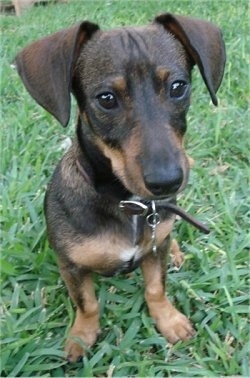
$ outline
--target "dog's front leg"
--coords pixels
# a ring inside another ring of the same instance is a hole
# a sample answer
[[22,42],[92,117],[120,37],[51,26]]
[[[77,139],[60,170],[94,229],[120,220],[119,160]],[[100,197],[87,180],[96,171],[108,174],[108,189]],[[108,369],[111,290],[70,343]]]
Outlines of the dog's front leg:
[[70,269],[61,265],[60,268],[61,274],[67,286],[70,296],[76,305],[77,307],[75,320],[66,343],[65,350],[68,360],[72,362],[77,361],[84,353],[84,349],[94,344],[97,338],[99,332],[99,308],[94,289],[94,285],[91,273],[82,272],[77,269]]
[[158,250],[156,256],[152,253],[146,256],[141,265],[142,270],[145,282],[145,298],[149,309],[149,313],[155,321],[158,329],[165,338],[171,343],[175,343],[180,340],[188,340],[194,335],[194,331],[189,320],[173,306],[165,295],[166,264],[166,258],[170,245],[170,241],[168,237]]

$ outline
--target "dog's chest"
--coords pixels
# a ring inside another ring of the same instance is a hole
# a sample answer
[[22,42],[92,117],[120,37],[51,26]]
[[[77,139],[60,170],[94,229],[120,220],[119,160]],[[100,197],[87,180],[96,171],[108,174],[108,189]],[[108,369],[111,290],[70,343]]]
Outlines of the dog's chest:
[[160,252],[158,250],[163,242],[172,230],[174,221],[174,217],[169,218],[165,220],[160,221],[157,225],[155,229],[155,235],[153,235],[153,230],[148,224],[145,219],[138,216],[132,216],[131,219],[131,226],[133,230],[133,236],[131,241],[131,247],[124,249],[122,249],[119,256],[121,261],[123,263],[126,271],[126,266],[130,266],[132,270],[144,256],[153,251],[155,247],[156,253]]

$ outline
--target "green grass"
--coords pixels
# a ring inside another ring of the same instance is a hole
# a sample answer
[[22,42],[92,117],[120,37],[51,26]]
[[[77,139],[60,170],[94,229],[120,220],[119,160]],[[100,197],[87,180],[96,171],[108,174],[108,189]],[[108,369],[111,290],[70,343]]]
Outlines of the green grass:
[[[225,1],[153,1],[71,1],[67,3],[31,8],[20,17],[2,16],[1,61],[2,120],[1,135],[2,209],[1,213],[2,231],[1,284],[1,376],[18,377],[40,376],[44,377],[131,376],[182,377],[249,376],[248,366],[249,330],[247,320],[249,309],[249,287],[247,283],[249,276],[249,241],[247,235],[249,208],[248,204],[249,152],[249,17],[248,2],[239,0]],[[95,21],[106,28],[127,24],[143,24],[162,11],[170,11],[212,20],[223,29],[227,50],[227,64],[223,83],[219,93],[220,104],[218,108],[213,107],[197,69],[194,75],[192,104],[188,118],[187,146],[189,153],[196,161],[188,186],[180,200],[182,206],[208,224],[213,232],[208,236],[202,235],[185,222],[177,221],[176,232],[186,255],[186,262],[178,272],[170,264],[168,279],[169,295],[176,306],[192,319],[198,334],[191,341],[170,346],[155,330],[143,300],[143,282],[139,269],[130,276],[106,279],[97,276],[96,289],[100,296],[102,333],[97,343],[88,353],[81,363],[67,364],[63,357],[63,346],[70,323],[73,319],[73,308],[59,275],[55,257],[47,242],[43,212],[43,201],[46,185],[58,160],[62,155],[61,143],[74,131],[74,115],[67,130],[60,128],[57,122],[29,97],[11,64],[18,50],[33,40],[83,19]]]

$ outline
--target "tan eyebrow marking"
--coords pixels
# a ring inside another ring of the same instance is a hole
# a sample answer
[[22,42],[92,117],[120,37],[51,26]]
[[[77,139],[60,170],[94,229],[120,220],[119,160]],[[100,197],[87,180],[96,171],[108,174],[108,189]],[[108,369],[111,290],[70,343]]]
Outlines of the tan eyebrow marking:
[[156,70],[156,75],[161,81],[165,81],[169,75],[169,71],[164,67],[158,67]]
[[112,85],[115,90],[120,91],[125,91],[126,89],[127,84],[126,83],[126,79],[125,81],[124,77],[120,76],[116,78],[112,81]]

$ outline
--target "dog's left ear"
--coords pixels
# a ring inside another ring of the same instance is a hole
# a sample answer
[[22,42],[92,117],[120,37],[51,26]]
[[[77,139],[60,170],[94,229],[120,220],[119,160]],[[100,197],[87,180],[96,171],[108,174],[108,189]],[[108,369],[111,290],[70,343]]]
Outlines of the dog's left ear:
[[226,56],[224,43],[220,29],[213,24],[207,21],[195,19],[187,17],[174,15],[168,13],[155,17],[155,21],[163,25],[165,29],[172,33],[183,45],[195,64],[197,64],[209,92],[214,105],[218,104],[216,93],[221,83],[224,71]]

